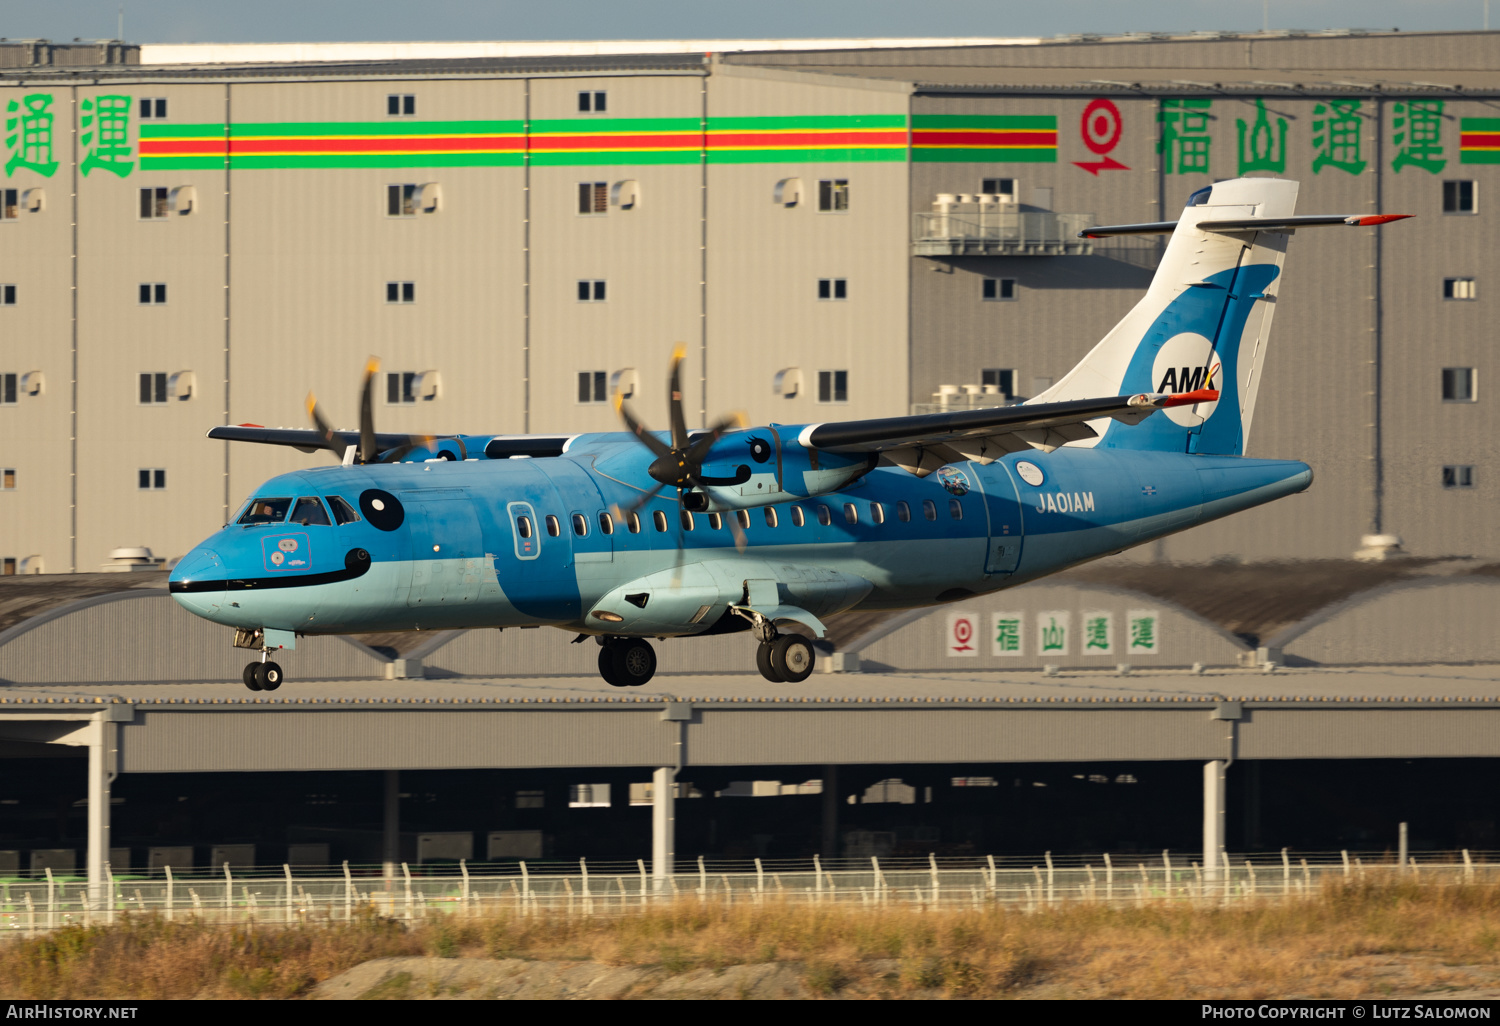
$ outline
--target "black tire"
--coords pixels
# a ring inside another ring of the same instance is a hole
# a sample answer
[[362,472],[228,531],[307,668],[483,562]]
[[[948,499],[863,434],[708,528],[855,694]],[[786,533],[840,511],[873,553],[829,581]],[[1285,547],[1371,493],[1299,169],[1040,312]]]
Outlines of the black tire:
[[614,643],[607,643],[599,649],[598,666],[600,675],[605,682],[614,687],[623,687],[628,685],[621,684],[615,673],[614,654]]
[[771,647],[770,658],[772,666],[786,683],[799,683],[807,679],[814,670],[816,659],[816,653],[810,641],[799,635],[788,634],[778,637]]
[[619,641],[612,645],[614,673],[621,686],[632,687],[642,686],[651,680],[656,670],[657,660],[652,646],[643,639],[636,638]]
[[762,643],[757,647],[756,660],[757,668],[763,677],[773,683],[785,683],[785,679],[775,668],[772,661],[772,648],[774,643]]
[[259,691],[262,689],[260,684],[257,679],[257,668],[260,664],[251,662],[253,663],[247,663],[242,673],[242,681],[247,688],[252,691]]
[[260,686],[260,690],[268,692],[277,690],[283,682],[283,675],[281,667],[275,662],[256,663],[256,681]]

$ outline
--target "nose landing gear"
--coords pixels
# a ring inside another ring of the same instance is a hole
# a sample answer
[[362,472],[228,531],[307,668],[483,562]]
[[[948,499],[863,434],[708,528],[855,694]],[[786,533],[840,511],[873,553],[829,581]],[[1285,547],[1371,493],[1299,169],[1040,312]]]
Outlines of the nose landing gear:
[[248,689],[254,691],[274,691],[280,687],[283,680],[282,670],[278,663],[268,660],[268,653],[262,652],[262,661],[246,664],[242,674],[242,681]]

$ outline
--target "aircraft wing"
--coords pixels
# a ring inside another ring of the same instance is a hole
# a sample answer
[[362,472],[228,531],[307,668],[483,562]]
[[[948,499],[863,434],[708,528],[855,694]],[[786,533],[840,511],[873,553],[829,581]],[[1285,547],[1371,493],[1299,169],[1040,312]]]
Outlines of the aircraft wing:
[[803,429],[798,440],[804,446],[824,451],[879,453],[885,460],[922,477],[946,464],[971,460],[986,464],[1006,454],[1033,448],[1048,452],[1067,443],[1097,436],[1086,422],[1107,416],[1134,425],[1158,409],[1218,401],[1219,392],[1213,388],[1184,393],[1153,393],[890,418],[818,424]]
[[[461,439],[470,453],[477,455],[476,449],[482,449],[487,458],[494,459],[521,456],[541,457],[561,455],[568,436],[440,435],[433,438],[434,443],[450,437]],[[311,453],[324,448],[321,433],[312,429],[266,428],[255,424],[215,426],[206,435],[212,439],[287,446]],[[406,445],[412,440],[409,434],[375,433],[377,452],[387,452]],[[333,434],[338,444],[344,447],[359,445],[358,430],[335,430]]]

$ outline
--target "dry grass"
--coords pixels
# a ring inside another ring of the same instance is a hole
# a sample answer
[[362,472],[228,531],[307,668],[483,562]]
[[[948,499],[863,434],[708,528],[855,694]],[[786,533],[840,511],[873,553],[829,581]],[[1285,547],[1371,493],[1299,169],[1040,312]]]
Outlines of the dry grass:
[[1387,880],[1329,886],[1313,900],[1218,909],[1162,905],[1133,908],[1075,906],[1032,914],[1003,910],[926,912],[902,907],[676,904],[617,919],[545,916],[455,919],[442,916],[407,926],[368,913],[354,922],[292,927],[221,927],[140,917],[112,927],[76,928],[0,945],[0,992],[10,999],[79,998],[294,997],[363,960],[394,955],[459,956],[659,966],[670,972],[768,962],[799,962],[805,983],[813,993],[848,996],[1069,996],[1115,998],[1268,998],[1500,993],[1500,885],[1444,886]]

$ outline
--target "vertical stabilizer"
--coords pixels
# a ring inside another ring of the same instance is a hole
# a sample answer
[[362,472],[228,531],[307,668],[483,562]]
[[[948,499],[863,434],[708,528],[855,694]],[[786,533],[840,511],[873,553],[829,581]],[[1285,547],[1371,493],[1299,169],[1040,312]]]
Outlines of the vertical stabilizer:
[[1203,222],[1284,221],[1294,215],[1299,183],[1282,179],[1250,178],[1220,182],[1193,194],[1184,209],[1145,297],[1071,372],[1032,402],[1052,402],[1145,392],[1187,392],[1202,388],[1219,389],[1219,401],[1163,410],[1134,426],[1106,419],[1090,423],[1100,436],[1073,445],[1235,455],[1244,453],[1259,385],[1288,235],[1285,225],[1279,231],[1240,227],[1212,230],[1197,227]]

